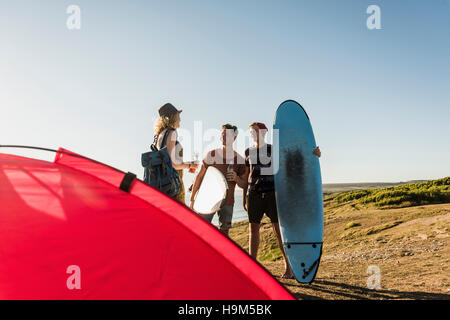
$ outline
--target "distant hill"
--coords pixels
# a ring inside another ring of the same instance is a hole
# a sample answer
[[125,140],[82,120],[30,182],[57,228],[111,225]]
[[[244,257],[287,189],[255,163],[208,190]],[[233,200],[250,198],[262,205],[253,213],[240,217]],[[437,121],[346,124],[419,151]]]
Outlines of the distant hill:
[[350,183],[337,183],[323,184],[323,192],[327,194],[330,193],[341,192],[353,190],[358,190],[370,188],[382,188],[401,185],[413,183],[420,183],[428,181],[426,180],[412,180],[404,182],[372,182]]
[[410,183],[381,188],[373,188],[361,189],[343,192],[337,194],[327,198],[326,200],[336,199],[338,203],[355,202],[361,205],[374,205],[378,207],[404,207],[428,204],[446,203],[450,203],[450,177],[446,177],[441,179]]

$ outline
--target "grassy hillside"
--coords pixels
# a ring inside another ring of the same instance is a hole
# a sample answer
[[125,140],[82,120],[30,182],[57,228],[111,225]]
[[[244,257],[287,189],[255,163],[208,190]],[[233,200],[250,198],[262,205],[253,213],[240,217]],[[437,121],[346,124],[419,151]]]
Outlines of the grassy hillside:
[[[352,197],[353,192],[336,193],[327,198],[324,204],[324,247],[318,274],[313,284],[306,285],[298,283],[294,280],[287,280],[279,278],[283,271],[283,265],[279,249],[269,221],[265,217],[261,229],[261,244],[257,259],[290,290],[300,299],[450,299],[450,203],[424,204],[435,202],[448,202],[449,183],[450,177],[423,183],[414,183],[398,187],[381,189],[367,189],[364,196]],[[229,236],[248,251],[248,221],[234,223]],[[367,290],[367,267],[376,264],[382,270],[381,290]]]
[[414,183],[379,189],[368,189],[353,191],[343,192],[325,199],[328,200],[336,199],[340,203],[344,203],[356,200],[360,205],[373,205],[379,207],[404,207],[428,204],[446,203],[450,203],[450,177],[436,180],[432,180],[421,183]]

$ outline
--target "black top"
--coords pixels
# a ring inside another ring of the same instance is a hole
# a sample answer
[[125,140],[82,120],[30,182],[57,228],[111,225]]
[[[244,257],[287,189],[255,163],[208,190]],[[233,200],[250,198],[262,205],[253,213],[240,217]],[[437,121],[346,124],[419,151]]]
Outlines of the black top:
[[275,190],[274,183],[273,168],[271,167],[272,163],[272,147],[269,143],[259,148],[253,147],[245,149],[245,162],[247,167],[249,167],[249,175],[248,182],[250,187],[249,188],[250,191],[263,192],[270,192]]

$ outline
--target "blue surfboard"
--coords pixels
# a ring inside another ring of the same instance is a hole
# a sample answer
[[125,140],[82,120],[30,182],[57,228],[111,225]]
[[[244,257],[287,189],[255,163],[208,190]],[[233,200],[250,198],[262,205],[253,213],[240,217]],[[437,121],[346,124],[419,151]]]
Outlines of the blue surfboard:
[[276,112],[274,124],[273,155],[276,198],[280,226],[284,248],[294,274],[299,283],[310,283],[314,280],[319,264],[322,250],[323,238],[323,201],[321,176],[319,160],[317,156],[313,154],[316,144],[309,117],[301,105],[292,100],[287,100],[280,105]]

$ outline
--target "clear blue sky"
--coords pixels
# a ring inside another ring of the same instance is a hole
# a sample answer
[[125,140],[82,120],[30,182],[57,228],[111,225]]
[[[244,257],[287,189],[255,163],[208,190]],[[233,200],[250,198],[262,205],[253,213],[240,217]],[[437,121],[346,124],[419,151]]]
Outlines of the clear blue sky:
[[[193,131],[194,121],[202,121],[205,128],[216,128],[227,121],[245,129],[251,121],[261,121],[271,126],[277,106],[286,99],[295,99],[303,105],[309,114],[322,155],[321,161],[323,182],[393,181],[438,178],[450,175],[450,1],[222,1],[216,0],[174,1],[87,1],[19,1],[0,2],[0,144],[21,144],[51,147],[64,147],[142,176],[140,154],[147,149],[152,140],[152,122],[159,106],[168,101],[183,109],[182,128]],[[81,7],[81,30],[69,31],[66,27],[66,9],[71,3]],[[381,6],[382,30],[368,30],[366,9],[371,3]]]

